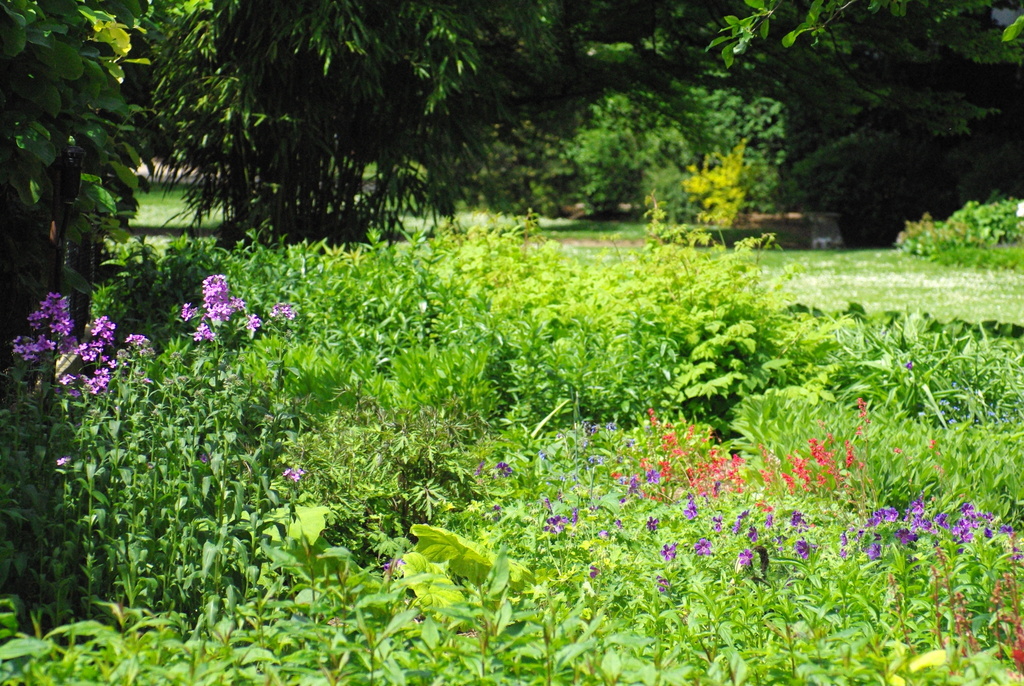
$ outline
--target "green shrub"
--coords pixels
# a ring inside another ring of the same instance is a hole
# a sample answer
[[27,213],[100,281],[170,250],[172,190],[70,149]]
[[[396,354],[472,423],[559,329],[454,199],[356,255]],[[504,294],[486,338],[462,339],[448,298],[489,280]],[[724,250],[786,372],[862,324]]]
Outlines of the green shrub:
[[1020,495],[1024,486],[1024,463],[1016,447],[1024,436],[1021,424],[960,424],[942,427],[879,403],[864,404],[860,410],[856,400],[813,406],[798,397],[773,390],[760,396],[746,398],[737,406],[732,429],[739,435],[730,445],[758,468],[766,467],[768,454],[780,459],[805,451],[811,438],[839,452],[852,451],[855,460],[864,463],[870,486],[850,505],[869,511],[886,505],[904,509],[917,499],[935,503],[939,509],[950,509],[967,500],[1009,522],[1024,522],[1024,500]]
[[1024,417],[1024,348],[1020,339],[989,333],[986,328],[958,322],[944,324],[923,315],[912,314],[852,323],[837,332],[838,347],[830,356],[833,371],[832,382],[839,396],[848,399],[860,397],[904,416],[921,417],[939,427],[966,423],[987,424],[1020,422]]
[[360,398],[355,405],[322,418],[289,447],[290,461],[306,470],[302,488],[308,499],[331,508],[324,540],[351,550],[365,564],[380,556],[390,559],[400,555],[408,543],[405,538],[413,524],[442,522],[449,511],[462,511],[471,501],[483,497],[490,474],[481,474],[478,468],[486,454],[486,426],[479,416],[467,416],[451,404],[393,409],[382,408],[373,398]]
[[931,255],[931,260],[942,265],[960,267],[971,267],[981,269],[993,269],[1019,271],[1024,271],[1024,248],[1007,246],[999,249],[960,247],[946,249]]
[[1018,200],[1009,199],[987,204],[970,201],[943,221],[935,221],[927,214],[918,222],[907,222],[905,230],[898,236],[897,243],[903,250],[915,255],[930,256],[953,249],[994,247],[1000,245],[1017,243],[1024,233],[1024,220],[1017,216]]
[[515,234],[474,230],[468,237],[455,239],[450,257],[440,265],[465,280],[471,296],[489,304],[485,327],[493,341],[489,375],[499,395],[499,406],[509,421],[535,423],[563,401],[574,403],[584,420],[624,420],[640,415],[651,405],[660,411],[719,424],[725,422],[731,405],[741,397],[770,386],[807,384],[820,389],[819,368],[812,360],[830,343],[818,320],[786,311],[781,293],[764,286],[748,244],[735,251],[702,251],[691,245],[653,244],[628,259],[606,261],[598,270],[564,257],[553,243],[527,250]]

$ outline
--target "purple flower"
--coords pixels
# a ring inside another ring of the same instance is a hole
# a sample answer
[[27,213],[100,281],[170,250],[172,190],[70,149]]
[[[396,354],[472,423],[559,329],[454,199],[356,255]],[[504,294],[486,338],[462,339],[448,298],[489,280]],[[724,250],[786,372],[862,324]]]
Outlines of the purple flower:
[[695,519],[698,515],[698,509],[696,505],[695,500],[692,494],[689,494],[688,502],[683,511],[684,516],[688,519],[691,520]]
[[193,335],[193,340],[197,342],[204,341],[210,341],[214,340],[215,336],[213,332],[205,322],[202,322]]
[[794,545],[794,552],[804,560],[808,559],[811,547],[806,540],[800,538]]
[[512,475],[513,471],[511,467],[506,462],[502,461],[495,465],[495,469],[498,473],[497,476],[508,477]]
[[385,563],[382,567],[382,572],[386,574],[390,573],[405,565],[406,563],[404,559],[398,558]]
[[737,563],[742,566],[751,566],[753,557],[753,552],[749,549],[745,549],[740,552],[737,559]]
[[204,316],[215,322],[227,322],[235,312],[245,308],[245,303],[241,299],[230,296],[229,288],[225,275],[212,275],[203,280],[203,288],[204,308],[206,312]]
[[621,519],[616,519],[615,522],[614,522],[617,528],[621,529],[623,528],[623,524]]
[[675,543],[671,544],[666,544],[662,549],[660,553],[665,562],[670,562],[675,559],[676,555],[676,549],[677,547]]
[[609,539],[610,535],[608,531],[606,530],[603,530],[599,531],[598,536],[600,539],[605,540]]
[[262,324],[262,322],[259,317],[255,314],[250,314],[247,320],[246,328],[252,332],[254,332],[260,328]]
[[999,532],[1004,534],[1011,535],[1015,532],[1011,525],[1004,525],[999,526]]
[[110,370],[107,366],[96,369],[91,378],[83,376],[81,377],[89,393],[95,395],[107,390],[110,379]]
[[659,524],[659,520],[653,517],[649,517],[646,524],[646,528],[652,533],[657,531]]
[[767,513],[765,521],[764,528],[769,529],[773,527],[774,523],[774,513]]
[[755,526],[750,526],[748,532],[748,538],[751,543],[756,543],[759,537],[758,532]]
[[946,513],[939,513],[934,519],[935,525],[948,530],[949,529],[948,516]]
[[716,533],[720,533],[722,528],[723,517],[721,515],[717,515],[712,518],[712,528]]
[[198,455],[198,458],[201,463],[205,464],[209,462],[209,457],[207,454],[203,453]]
[[694,546],[694,550],[697,555],[704,556],[708,556],[712,554],[712,547],[710,542],[705,538],[701,538]]
[[871,543],[867,548],[865,552],[869,560],[875,560],[879,558],[881,554],[881,546],[877,543]]
[[306,472],[300,468],[289,468],[284,470],[283,476],[290,479],[295,482],[299,482],[300,480]]
[[912,370],[914,365],[912,361],[909,361],[904,365],[907,370]]
[[555,534],[560,534],[564,529],[569,520],[563,516],[559,515],[555,515],[547,519],[547,523],[543,529],[544,531]]
[[659,576],[656,577],[660,593],[668,593],[670,586],[670,582],[666,578]]
[[14,339],[13,344],[13,352],[27,362],[32,362],[38,360],[41,355],[56,348],[56,344],[45,337],[45,336],[41,335],[34,339],[24,336],[20,336]]
[[277,303],[271,308],[270,315],[273,318],[277,318],[282,317],[288,320],[292,320],[296,317],[291,305],[284,303]]
[[66,455],[56,460],[56,464],[59,468],[65,466],[70,463],[71,457]]
[[802,513],[799,511],[794,511],[791,517],[790,522],[791,525],[799,530],[805,530],[809,528],[804,518]]
[[628,492],[628,494],[635,494],[639,493],[640,489],[639,477],[635,474],[631,477]]
[[743,520],[749,515],[749,510],[745,510],[739,514],[732,528],[732,532],[735,534],[739,534],[742,524]]
[[190,303],[184,303],[181,309],[181,318],[185,321],[189,321],[195,317],[198,313],[198,310]]
[[600,574],[600,570],[594,565],[590,565],[589,572],[590,579],[594,579]]
[[901,528],[895,534],[896,538],[904,545],[909,545],[918,539],[918,535],[905,528]]

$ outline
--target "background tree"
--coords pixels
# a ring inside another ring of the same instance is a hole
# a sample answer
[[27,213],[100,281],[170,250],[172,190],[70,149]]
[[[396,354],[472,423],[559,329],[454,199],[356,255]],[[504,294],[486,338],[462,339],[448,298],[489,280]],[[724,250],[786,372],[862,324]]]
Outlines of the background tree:
[[756,2],[736,3],[721,21],[721,53],[732,65],[730,76],[745,84],[757,79],[766,92],[786,102],[790,125],[787,175],[790,203],[806,209],[841,211],[845,239],[852,245],[890,245],[906,219],[918,219],[924,211],[944,217],[967,201],[1024,195],[1024,76],[1020,69],[1024,47],[996,20],[1001,3],[988,0],[849,3],[772,1]]
[[[160,52],[156,84],[157,108],[173,143],[167,163],[176,173],[200,175],[188,198],[200,214],[222,206],[230,222],[242,227],[261,226],[293,238],[328,236],[337,241],[361,240],[369,226],[394,227],[405,212],[432,210],[449,214],[487,144],[527,120],[535,126],[577,116],[581,108],[612,91],[627,91],[672,111],[675,66],[664,61],[655,46],[658,2],[541,3],[398,0],[378,2],[304,0],[284,6],[274,1],[216,0],[171,29],[169,41]],[[706,61],[700,45],[690,52]]]

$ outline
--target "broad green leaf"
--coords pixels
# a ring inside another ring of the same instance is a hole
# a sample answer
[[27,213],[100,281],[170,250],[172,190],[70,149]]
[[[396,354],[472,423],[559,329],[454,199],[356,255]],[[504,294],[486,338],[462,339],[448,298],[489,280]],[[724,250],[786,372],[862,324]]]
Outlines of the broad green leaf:
[[49,653],[53,646],[50,642],[32,637],[25,637],[11,640],[0,646],[0,661],[10,660],[27,656],[40,657]]
[[42,190],[39,181],[33,176],[16,174],[12,177],[11,182],[18,194],[21,203],[28,206],[32,206],[40,200],[42,194]]
[[472,542],[444,529],[422,525],[414,525],[410,530],[418,539],[416,550],[431,561],[440,562],[448,561],[450,571],[465,578],[475,585],[483,583],[493,564],[494,555]]
[[943,649],[941,650],[935,650],[919,655],[910,661],[908,668],[910,672],[916,672],[929,667],[933,667],[944,664],[947,659],[947,651]]
[[26,33],[23,26],[16,25],[12,26],[5,23],[0,23],[0,43],[4,55],[11,57],[17,56],[25,49],[26,43]]
[[318,540],[322,532],[326,527],[326,517],[330,512],[330,508],[323,506],[297,506],[295,512],[295,517],[288,529],[289,537],[296,540],[304,540],[311,545]]
[[91,183],[83,183],[83,190],[84,194],[95,202],[99,210],[111,213],[115,213],[117,209],[116,206],[116,201],[111,193],[99,185]]
[[1011,41],[1018,37],[1024,30],[1024,15],[1017,17],[1015,21],[1004,29],[1002,36],[1002,41]]
[[444,573],[441,567],[431,562],[421,554],[414,551],[406,554],[403,558],[404,564],[401,568],[406,585],[412,589],[417,598],[417,605],[421,607],[443,608],[464,600],[463,594]]
[[53,69],[57,75],[66,80],[76,80],[84,74],[84,65],[81,56],[72,46],[58,40],[50,49],[39,49],[39,56],[42,62]]
[[726,67],[730,68],[734,62],[734,56],[733,47],[731,44],[727,43],[723,48],[721,52],[721,56]]

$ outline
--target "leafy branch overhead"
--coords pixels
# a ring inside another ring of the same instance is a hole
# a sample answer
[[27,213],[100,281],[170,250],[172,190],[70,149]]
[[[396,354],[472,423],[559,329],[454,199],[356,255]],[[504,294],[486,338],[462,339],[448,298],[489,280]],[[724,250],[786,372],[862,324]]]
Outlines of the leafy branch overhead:
[[[709,44],[708,50],[721,46],[721,57],[727,67],[731,67],[737,55],[744,54],[755,38],[767,39],[774,23],[781,24],[789,30],[782,36],[781,43],[786,48],[792,47],[801,35],[808,34],[816,41],[831,26],[842,21],[847,15],[861,9],[865,4],[856,0],[814,0],[795,26],[782,17],[793,4],[787,0],[743,0],[751,12],[745,16],[728,15],[722,18],[726,25],[720,30],[721,34]],[[885,10],[895,17],[905,17],[911,4],[920,5],[910,0],[869,0],[865,11],[872,14]],[[1005,42],[1014,41],[1024,30],[1024,14],[1003,29],[1000,39]],[[971,5],[978,4],[979,8],[987,9],[991,3],[961,3],[961,10],[975,9]]]

